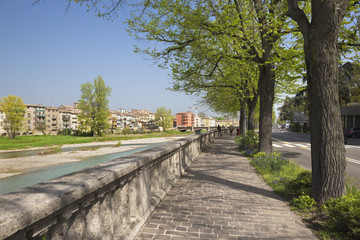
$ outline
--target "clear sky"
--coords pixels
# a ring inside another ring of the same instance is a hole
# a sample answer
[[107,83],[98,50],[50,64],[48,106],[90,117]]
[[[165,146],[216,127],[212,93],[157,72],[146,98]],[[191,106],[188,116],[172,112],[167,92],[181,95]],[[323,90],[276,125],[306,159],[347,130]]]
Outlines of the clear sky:
[[58,0],[42,0],[39,4],[32,6],[33,0],[0,0],[0,98],[10,95],[20,96],[26,104],[41,104],[49,106],[71,105],[80,98],[80,83],[91,82],[100,74],[104,80],[106,85],[111,87],[110,108],[117,109],[121,107],[129,110],[134,109],[147,109],[155,112],[158,107],[164,106],[171,109],[173,113],[192,110],[188,107],[199,107],[198,112],[203,111],[210,115],[214,115],[205,107],[198,106],[198,98],[167,90],[165,89],[171,86],[172,81],[169,70],[160,69],[153,61],[133,52],[134,44],[141,44],[125,31],[126,26],[123,22],[130,15],[125,11],[120,11],[119,17],[113,22],[96,17],[91,13],[87,13],[85,8],[72,3],[71,9],[66,13],[66,1]]

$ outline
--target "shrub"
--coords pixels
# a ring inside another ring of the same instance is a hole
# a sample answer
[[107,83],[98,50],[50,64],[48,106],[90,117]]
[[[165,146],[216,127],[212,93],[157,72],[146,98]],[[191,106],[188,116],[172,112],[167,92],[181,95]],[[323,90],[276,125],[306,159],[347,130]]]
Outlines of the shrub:
[[252,161],[256,168],[257,167],[264,170],[266,169],[269,171],[278,171],[285,165],[291,164],[290,163],[290,161],[281,157],[280,156],[278,153],[273,153],[270,155],[266,156],[266,154],[264,157],[264,153],[260,153],[260,154],[253,155],[255,156],[252,160]]
[[300,123],[292,123],[294,124],[290,124],[290,131],[293,132],[301,132],[301,127]]
[[342,233],[346,235],[350,239],[360,239],[360,200],[359,195],[348,194],[335,199],[331,199],[326,202],[322,207],[323,212],[327,214],[328,218],[326,222],[329,227],[334,230]]
[[58,130],[58,135],[71,135],[71,129],[64,129],[62,130]]
[[243,149],[247,155],[248,154],[256,153],[258,148],[259,141],[259,137],[257,133],[254,131],[251,130],[247,131],[246,135],[243,136],[239,135],[235,138],[235,143],[236,141],[239,145],[239,147],[242,151]]
[[288,189],[290,189],[292,194],[296,196],[303,195],[310,195],[311,191],[311,187],[312,175],[311,171],[307,170],[305,170],[298,174],[297,177],[291,180],[286,183]]
[[298,197],[293,199],[292,202],[292,207],[297,209],[298,210],[302,210],[302,211],[310,209],[315,207],[316,205],[316,201],[308,195],[305,195],[304,193]]
[[124,135],[127,135],[131,133],[131,129],[128,127],[124,127],[122,131],[123,136]]

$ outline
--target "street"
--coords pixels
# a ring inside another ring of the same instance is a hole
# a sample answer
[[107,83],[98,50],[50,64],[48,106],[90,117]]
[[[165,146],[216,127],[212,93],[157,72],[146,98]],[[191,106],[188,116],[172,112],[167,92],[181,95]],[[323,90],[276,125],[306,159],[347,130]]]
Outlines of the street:
[[[274,129],[272,134],[273,140],[273,150],[282,154],[282,156],[292,160],[296,162],[300,165],[308,169],[311,169],[311,155],[310,136],[309,134],[281,132]],[[349,176],[354,177],[360,179],[360,138],[348,138],[345,146],[346,152],[347,166],[346,170]]]

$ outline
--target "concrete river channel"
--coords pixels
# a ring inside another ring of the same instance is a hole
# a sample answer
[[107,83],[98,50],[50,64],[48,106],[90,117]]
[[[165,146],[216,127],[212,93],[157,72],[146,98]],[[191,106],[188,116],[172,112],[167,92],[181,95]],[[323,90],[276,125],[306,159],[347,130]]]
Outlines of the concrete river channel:
[[[153,141],[146,139],[134,143],[133,140],[128,141],[122,141],[123,143],[119,148],[119,152],[102,155],[85,157],[79,161],[57,164],[44,167],[36,168],[25,171],[20,174],[0,179],[0,195],[19,190],[20,189],[26,187],[52,179],[84,169],[93,166],[138,152],[140,152],[169,142],[169,138],[163,140],[159,139]],[[38,155],[42,150],[35,150],[33,151],[26,151],[6,153],[0,153],[0,160],[7,159],[14,158],[14,160],[25,157]],[[102,146],[78,147],[72,147],[64,148],[60,151],[64,152],[88,150],[94,150],[105,147],[110,147],[113,145],[100,145]],[[124,146],[131,150],[120,150]],[[175,139],[180,139],[178,138],[171,138],[171,141]]]

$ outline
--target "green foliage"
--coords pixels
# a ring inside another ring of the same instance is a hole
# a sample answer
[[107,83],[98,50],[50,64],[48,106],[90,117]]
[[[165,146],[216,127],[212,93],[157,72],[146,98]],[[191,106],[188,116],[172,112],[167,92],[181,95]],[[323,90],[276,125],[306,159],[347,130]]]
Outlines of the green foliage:
[[[286,97],[283,101],[283,106],[279,108],[280,112],[279,114],[280,120],[284,121],[287,120],[294,121],[294,113],[296,112],[301,113],[308,114],[308,109],[307,104],[308,106],[308,100],[306,96],[296,95],[298,96],[292,97]],[[300,129],[298,129],[294,131],[300,131]]]
[[58,135],[71,135],[72,132],[71,129],[65,129],[61,130],[58,130]]
[[300,210],[304,211],[315,207],[316,205],[316,201],[308,195],[305,195],[303,194],[298,197],[293,199],[292,202],[292,207],[298,210]]
[[254,131],[253,130],[248,130],[245,136],[243,136],[239,135],[235,137],[235,142],[239,144],[239,148],[245,152],[245,154],[252,154],[257,152],[259,142],[259,138],[258,134]]
[[[267,78],[263,81],[272,81],[270,74],[266,74],[261,77],[259,69],[264,67],[276,71],[278,92],[282,92],[296,89],[294,81],[299,78],[302,69],[301,44],[293,42],[283,37],[282,33],[290,31],[289,24],[284,13],[287,7],[285,2],[262,1],[258,6],[251,1],[198,1],[188,0],[180,2],[176,0],[160,0],[148,1],[144,0],[139,4],[134,4],[135,10],[128,22],[130,34],[138,38],[145,39],[150,43],[147,47],[136,48],[136,52],[146,54],[153,58],[162,67],[170,66],[174,83],[171,90],[204,96],[204,102],[217,112],[235,113],[244,103],[258,98],[258,89],[259,79]],[[268,89],[264,93],[270,97],[274,89]]]
[[311,185],[311,172],[305,170],[295,163],[286,159],[281,157],[279,153],[273,153],[267,156],[265,153],[258,153],[253,155],[251,161],[255,168],[263,177],[268,184],[273,187],[275,191],[287,199],[291,199],[305,193],[310,195]]
[[347,62],[339,67],[339,94],[340,100],[342,105],[346,105],[347,103],[354,102],[360,102],[360,63],[358,62]]
[[311,191],[311,187],[312,175],[311,171],[305,170],[301,171],[296,177],[292,179],[286,184],[288,189],[291,189],[291,194],[295,196],[302,195],[300,194],[310,195]]
[[156,124],[162,127],[165,132],[167,129],[172,127],[173,115],[172,117],[171,109],[166,109],[166,107],[162,106],[164,107],[157,108],[156,111],[155,116],[155,120]]
[[9,138],[11,139],[15,138],[16,134],[17,133],[24,127],[25,123],[25,117],[24,117],[26,110],[26,106],[21,98],[16,96],[10,95],[9,96],[1,98],[0,101],[0,112],[4,113],[6,115],[4,120],[3,123],[3,127],[7,133]]
[[326,222],[328,227],[334,231],[338,232],[345,236],[348,239],[360,239],[360,195],[347,194],[343,196],[336,199],[331,199],[326,202],[322,207],[322,211],[329,217]]
[[279,156],[281,155],[277,153],[273,153],[269,155],[264,157],[260,157],[254,158],[252,160],[252,164],[253,162],[254,166],[260,169],[267,170],[273,172],[277,171],[276,172],[280,171],[283,167],[288,165],[292,163],[288,160]]
[[89,131],[95,136],[102,136],[109,127],[108,120],[109,113],[108,102],[109,104],[108,97],[112,91],[110,87],[105,86],[104,80],[103,80],[100,75],[95,79],[94,78],[93,84],[89,82],[81,85],[81,98],[79,101],[79,105],[78,107],[81,111],[79,115],[80,126],[79,128],[81,132],[85,132]]
[[122,133],[123,135],[127,135],[131,133],[131,131],[130,127],[127,126],[123,128]]

